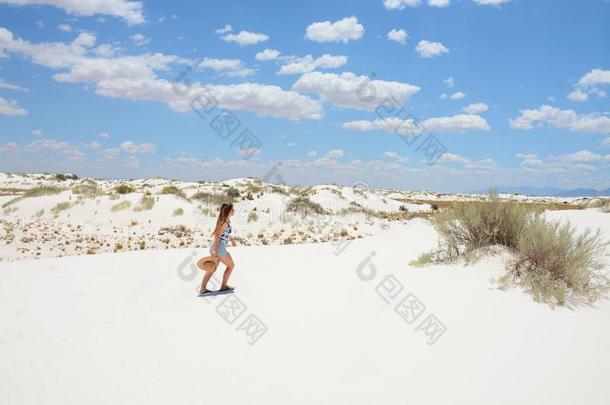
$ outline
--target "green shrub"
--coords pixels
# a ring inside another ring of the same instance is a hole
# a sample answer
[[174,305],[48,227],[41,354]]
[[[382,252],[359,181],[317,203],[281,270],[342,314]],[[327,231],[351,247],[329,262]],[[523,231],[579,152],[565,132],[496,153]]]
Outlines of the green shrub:
[[152,197],[144,195],[137,206],[135,208],[134,206],[134,211],[139,211],[150,210],[154,207],[155,203],[155,199]]
[[60,193],[65,190],[63,188],[51,186],[39,186],[27,190],[20,196],[15,198],[8,201],[2,205],[3,208],[22,200],[26,198],[53,195]]
[[286,209],[288,212],[292,212],[302,214],[327,214],[326,210],[319,204],[312,201],[306,197],[301,196],[295,198],[289,202]]
[[111,209],[112,212],[115,212],[127,209],[131,206],[131,202],[127,200],[124,200],[113,206]]
[[247,221],[248,223],[257,221],[258,220],[258,216],[256,212],[255,211],[251,211],[248,215]]
[[135,192],[135,189],[129,185],[127,184],[121,184],[114,187],[114,191],[119,194],[127,194]]
[[173,216],[180,216],[184,215],[184,212],[183,208],[178,208],[173,211]]
[[188,199],[187,198],[185,194],[181,189],[176,186],[170,185],[171,186],[166,186],[161,190],[160,194],[172,194],[184,199]]
[[72,205],[70,202],[63,202],[59,203],[51,210],[54,214],[58,214],[61,210],[62,211],[69,209]]
[[233,187],[229,187],[227,191],[226,192],[226,196],[232,200],[237,200],[240,196],[241,195],[239,190],[237,188]]
[[593,232],[588,229],[581,234],[577,234],[574,228],[568,223],[560,224],[538,216],[531,221],[526,229],[521,233],[517,247],[517,257],[509,268],[509,274],[520,281],[525,287],[531,291],[535,299],[553,304],[564,305],[568,297],[576,300],[595,301],[607,291],[608,283],[597,271],[604,268],[600,258],[604,256],[608,243],[602,241],[601,231]]

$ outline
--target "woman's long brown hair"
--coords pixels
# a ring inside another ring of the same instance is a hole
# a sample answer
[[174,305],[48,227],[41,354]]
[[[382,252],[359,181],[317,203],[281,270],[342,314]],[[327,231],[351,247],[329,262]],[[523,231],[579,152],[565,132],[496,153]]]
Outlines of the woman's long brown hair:
[[233,204],[231,203],[223,203],[220,207],[219,211],[219,215],[217,219],[216,225],[212,235],[216,236],[216,233],[220,228],[227,220],[229,216],[229,215],[233,209]]

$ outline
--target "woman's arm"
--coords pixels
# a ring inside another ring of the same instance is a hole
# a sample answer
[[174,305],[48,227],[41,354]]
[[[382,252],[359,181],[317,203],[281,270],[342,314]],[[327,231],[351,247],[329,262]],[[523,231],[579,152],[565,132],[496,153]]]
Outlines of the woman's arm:
[[212,252],[213,256],[217,256],[217,251],[220,241],[220,237],[223,232],[227,228],[228,224],[225,221],[220,227],[214,235],[214,248]]

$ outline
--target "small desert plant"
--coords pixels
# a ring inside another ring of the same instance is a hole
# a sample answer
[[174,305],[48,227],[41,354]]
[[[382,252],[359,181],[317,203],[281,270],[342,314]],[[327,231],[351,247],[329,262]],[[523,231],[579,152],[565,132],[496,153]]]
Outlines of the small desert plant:
[[292,212],[302,214],[326,214],[326,210],[319,204],[312,201],[306,197],[301,196],[295,198],[289,202],[286,209],[288,212]]
[[8,201],[1,206],[4,208],[25,198],[45,196],[58,194],[64,190],[63,188],[51,186],[40,186],[36,187],[26,190],[21,196]]
[[72,193],[75,194],[81,195],[87,198],[95,198],[104,195],[104,192],[94,183],[87,182],[76,186],[72,188]]
[[72,205],[70,202],[63,202],[59,203],[51,210],[54,214],[58,214],[61,210],[62,211],[69,209]]
[[122,201],[112,207],[111,206],[111,211],[114,212],[115,212],[127,209],[131,206],[131,202],[126,200],[125,200],[123,201]]
[[517,247],[517,257],[509,268],[509,274],[522,282],[527,289],[531,291],[535,299],[553,304],[563,305],[570,298],[594,301],[605,293],[608,288],[608,280],[597,272],[604,267],[600,259],[604,256],[608,243],[602,241],[601,231],[593,232],[588,229],[581,234],[577,234],[574,228],[568,223],[560,224],[538,216],[531,221],[526,229],[521,233]]
[[151,210],[155,204],[155,199],[152,197],[144,195],[136,207],[134,207],[134,211],[138,211]]
[[188,199],[187,198],[185,194],[181,189],[176,186],[172,185],[168,186],[166,186],[161,190],[160,194],[172,194],[184,199]]
[[183,208],[178,208],[173,211],[173,216],[180,216],[184,215],[184,212]]
[[127,194],[135,192],[135,189],[129,185],[127,184],[121,184],[114,187],[114,191],[119,194]]
[[258,220],[258,216],[256,212],[255,211],[251,211],[248,215],[247,221],[248,223],[252,222],[256,222]]
[[232,200],[234,201],[238,199],[240,196],[241,195],[239,190],[237,188],[233,187],[229,187],[227,191],[226,192],[226,196]]

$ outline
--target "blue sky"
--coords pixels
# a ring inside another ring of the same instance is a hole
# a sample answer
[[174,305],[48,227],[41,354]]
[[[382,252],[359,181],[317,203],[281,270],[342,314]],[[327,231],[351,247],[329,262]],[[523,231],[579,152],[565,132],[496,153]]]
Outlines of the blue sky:
[[[194,180],[215,180],[248,176],[265,177],[273,166],[277,169],[269,180],[306,184],[328,182],[346,184],[363,181],[374,187],[455,191],[479,190],[494,186],[610,187],[610,143],[610,2],[602,0],[568,1],[534,0],[392,0],[301,2],[186,1],[72,0],[0,0],[0,171],[71,171],[83,176],[132,178],[157,176]],[[208,94],[217,108],[200,116],[189,105],[202,94]],[[230,118],[241,123],[234,133],[209,125],[217,117],[224,122]],[[188,79],[190,87],[172,85],[179,77]]]

